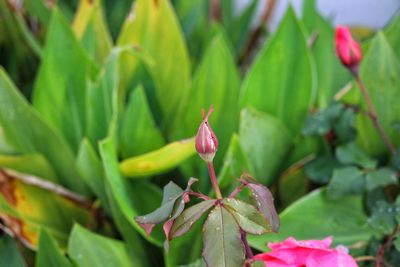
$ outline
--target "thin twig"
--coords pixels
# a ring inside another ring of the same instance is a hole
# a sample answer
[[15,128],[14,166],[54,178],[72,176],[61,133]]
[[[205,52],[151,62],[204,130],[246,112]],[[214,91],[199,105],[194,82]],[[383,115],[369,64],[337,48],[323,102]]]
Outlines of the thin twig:
[[375,261],[376,259],[376,257],[372,256],[361,256],[359,257],[358,257],[354,259],[356,262],[371,261]]
[[2,169],[0,172],[2,172],[6,175],[21,181],[23,183],[39,187],[55,193],[63,197],[79,204],[87,208],[91,208],[92,203],[83,196],[77,194],[59,185],[53,183],[49,181],[44,180],[35,176],[18,172],[14,170],[8,169]]
[[210,0],[209,11],[209,16],[211,21],[213,22],[217,22],[221,21],[221,5],[220,0]]
[[378,267],[382,267],[382,263],[384,262],[384,258],[385,250],[389,249],[392,246],[397,234],[400,230],[400,225],[399,223],[390,235],[389,235],[384,243],[380,245],[376,256],[375,266]]
[[218,199],[222,199],[222,195],[216,178],[213,162],[211,161],[212,162],[207,162],[208,169],[210,177],[211,182],[214,190]]
[[258,25],[252,33],[245,47],[238,60],[239,64],[241,64],[245,62],[253,49],[255,48],[261,36],[263,27],[267,24],[271,17],[276,4],[276,0],[267,0],[264,5],[263,12],[261,16],[260,21]]
[[254,256],[252,251],[247,241],[247,233],[245,231],[241,230],[240,231],[241,235],[241,239],[243,244],[245,248],[246,256],[247,259],[252,259]]
[[338,101],[344,97],[353,87],[353,83],[352,82],[348,82],[345,86],[340,89],[334,96],[334,100],[337,101]]
[[234,190],[229,196],[229,198],[235,198],[240,191],[245,187],[246,187],[248,183],[242,183],[241,185],[234,189]]
[[200,198],[204,200],[207,200],[211,199],[207,196],[199,192],[190,191],[186,191],[188,192],[185,192],[185,194],[196,196],[198,198]]
[[305,157],[301,159],[293,164],[287,169],[286,170],[282,175],[282,177],[288,176],[289,175],[295,172],[303,167],[308,163],[315,159],[316,157],[316,155],[314,154],[310,154]]

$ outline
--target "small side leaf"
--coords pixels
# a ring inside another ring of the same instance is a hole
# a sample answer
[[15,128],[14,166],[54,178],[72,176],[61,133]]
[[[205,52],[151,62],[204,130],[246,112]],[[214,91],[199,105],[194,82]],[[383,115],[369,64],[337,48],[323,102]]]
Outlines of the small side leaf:
[[369,191],[379,187],[383,187],[392,184],[398,184],[396,173],[395,171],[389,168],[383,168],[370,172],[366,175],[366,186]]
[[356,164],[364,168],[369,169],[375,168],[376,164],[376,161],[375,161],[368,156],[365,152],[354,143],[349,143],[344,145],[337,147],[336,152],[336,156],[339,161],[340,162],[344,164]]
[[334,170],[332,178],[328,186],[327,192],[329,197],[333,199],[338,199],[347,195],[352,194],[359,194],[363,192],[365,185],[365,181],[364,177],[363,172],[355,167],[351,166],[349,167],[345,167],[339,168]]

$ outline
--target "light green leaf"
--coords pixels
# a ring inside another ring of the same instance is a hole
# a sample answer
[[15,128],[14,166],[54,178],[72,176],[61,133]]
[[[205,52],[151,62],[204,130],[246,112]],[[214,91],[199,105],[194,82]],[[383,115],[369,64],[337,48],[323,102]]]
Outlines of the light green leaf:
[[54,9],[47,36],[46,44],[40,68],[35,83],[33,95],[33,104],[46,121],[60,134],[66,139],[74,151],[76,152],[85,130],[85,109],[86,79],[92,67],[83,50],[79,44],[66,20],[58,9]]
[[384,187],[388,185],[394,184],[398,184],[396,172],[392,169],[383,167],[377,170],[375,170],[366,174],[366,186],[369,191],[379,187]]
[[352,166],[347,166],[349,167],[344,167],[338,168],[333,171],[333,175],[327,189],[328,196],[334,199],[338,199],[344,196],[351,194],[363,194],[365,187],[365,180],[364,173],[356,167]]
[[72,267],[72,264],[68,260],[63,254],[55,242],[51,237],[43,228],[40,232],[39,240],[39,244],[38,251],[36,255],[35,266],[38,267]]
[[227,210],[231,213],[242,230],[248,233],[253,234],[260,235],[265,233],[272,232],[271,224],[266,219],[255,207],[249,204],[239,200],[227,198],[223,202]]
[[124,176],[135,177],[146,177],[164,172],[173,168],[180,164],[195,153],[194,139],[189,139],[185,140],[177,141],[168,144],[160,149],[135,157],[126,159],[120,163],[120,170]]
[[[117,42],[118,45],[134,45],[138,46],[143,50],[149,53],[151,57],[155,59],[155,64],[151,66],[147,66],[155,84],[155,94],[161,108],[164,118],[164,129],[170,127],[173,120],[176,116],[176,112],[179,104],[187,93],[189,88],[191,71],[188,53],[182,33],[170,2],[166,0],[151,1],[145,0],[139,0],[135,2],[133,9],[124,24]],[[121,73],[123,80],[123,87],[127,88],[138,65],[138,61],[133,58],[124,58],[121,62]]]
[[[361,77],[371,97],[377,111],[378,118],[389,137],[396,145],[400,145],[400,138],[392,126],[393,123],[400,121],[400,105],[398,105],[398,99],[400,99],[400,75],[400,64],[394,52],[388,43],[383,33],[379,32],[372,41],[370,47],[361,64]],[[372,123],[370,117],[362,113],[357,118],[356,127],[357,125],[358,138],[357,140],[363,149],[370,154],[375,155],[386,151],[387,149]],[[366,103],[362,100],[361,104],[363,110],[366,110]]]
[[133,157],[139,155],[158,149],[164,145],[165,143],[164,139],[153,118],[143,87],[139,86],[131,93],[128,106],[123,116],[123,119],[121,133],[121,139],[120,150],[123,158]]
[[75,224],[70,237],[68,245],[68,254],[71,258],[78,266],[93,267],[101,267],[118,266],[125,267],[132,266],[128,255],[124,243],[119,241],[96,234],[89,231],[77,224]]
[[337,147],[335,152],[336,156],[336,157],[340,163],[345,164],[355,164],[367,169],[372,169],[376,167],[377,162],[364,153],[366,152],[361,149],[354,143],[349,143]]
[[75,166],[75,161],[73,153],[70,148],[58,132],[54,132],[52,128],[43,120],[27,102],[18,91],[7,76],[2,68],[0,68],[0,123],[8,140],[21,152],[30,154],[36,152],[42,154],[53,167],[61,184],[77,192],[83,193],[86,192],[84,184],[81,180]]
[[24,261],[23,257],[19,251],[17,246],[12,238],[7,236],[4,236],[0,238],[0,266],[15,267],[26,267],[27,265]]
[[229,267],[243,267],[245,257],[244,252],[244,248],[241,239],[240,229],[232,215],[224,208],[220,206],[216,206],[210,213],[209,217],[203,226],[203,256],[208,266]]
[[268,234],[260,236],[249,236],[250,245],[264,252],[267,242],[280,242],[291,236],[299,240],[314,239],[321,239],[331,235],[335,244],[340,244],[349,245],[361,241],[367,241],[372,236],[373,232],[367,225],[367,217],[364,212],[362,200],[362,196],[352,196],[346,197],[336,200],[332,200],[327,197],[325,189],[314,191],[297,201],[283,211],[280,215],[281,223],[281,227],[278,234]]
[[248,73],[241,89],[241,94],[240,105],[243,107],[250,105],[263,112],[273,115],[285,124],[293,135],[300,133],[310,106],[313,101],[314,89],[314,77],[310,52],[307,46],[302,27],[296,17],[293,10],[290,6],[278,29],[268,42],[264,46],[252,67]]
[[241,114],[239,134],[240,144],[246,156],[249,160],[254,170],[255,178],[264,184],[267,184],[271,182],[275,179],[283,160],[286,156],[292,143],[292,139],[285,126],[279,121],[271,115],[262,113],[250,108],[242,110]]
[[388,42],[397,56],[397,59],[400,59],[400,14],[398,11],[397,13],[392,19],[389,25],[385,28],[384,32]]

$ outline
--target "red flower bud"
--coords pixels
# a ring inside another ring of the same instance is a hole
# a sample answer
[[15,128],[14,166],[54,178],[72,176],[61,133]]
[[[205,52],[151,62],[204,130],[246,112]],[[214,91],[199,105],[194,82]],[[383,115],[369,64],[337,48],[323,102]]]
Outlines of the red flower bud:
[[209,111],[206,117],[204,117],[204,108],[202,111],[202,115],[203,119],[199,127],[199,129],[196,138],[196,142],[195,146],[197,151],[201,158],[207,162],[211,162],[213,159],[217,150],[218,146],[218,141],[208,121],[208,119],[211,114],[214,110],[212,106],[211,106]]
[[335,39],[336,53],[343,65],[354,71],[354,68],[358,67],[359,64],[362,58],[362,52],[359,44],[353,39],[351,34],[348,28],[343,26],[338,26],[336,29]]

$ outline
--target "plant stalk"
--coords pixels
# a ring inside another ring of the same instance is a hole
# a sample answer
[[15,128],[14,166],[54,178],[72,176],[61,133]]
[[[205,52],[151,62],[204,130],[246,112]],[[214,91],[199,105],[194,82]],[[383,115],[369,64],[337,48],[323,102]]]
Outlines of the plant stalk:
[[395,154],[395,147],[385,132],[379,120],[375,107],[369,94],[365,86],[360,77],[358,69],[357,69],[353,71],[352,72],[358,84],[362,94],[366,102],[369,116],[373,124],[376,129],[387,147],[392,154]]
[[240,229],[241,235],[241,239],[243,244],[245,248],[246,256],[247,259],[252,259],[254,256],[252,251],[247,241],[247,235],[245,231],[241,230]]
[[209,162],[207,162],[208,169],[210,177],[211,182],[214,190],[218,199],[222,199],[222,195],[216,178],[213,162],[211,161]]

